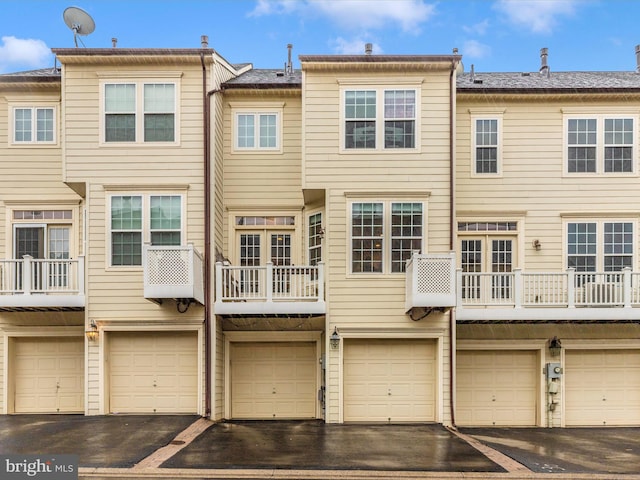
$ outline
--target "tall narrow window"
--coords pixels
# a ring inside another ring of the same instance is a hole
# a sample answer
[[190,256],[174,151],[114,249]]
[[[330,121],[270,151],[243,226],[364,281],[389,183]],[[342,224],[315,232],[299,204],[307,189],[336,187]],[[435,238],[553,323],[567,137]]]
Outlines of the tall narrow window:
[[351,90],[345,92],[345,148],[350,149],[376,149],[376,91],[367,90],[363,91],[355,91]]
[[604,223],[604,270],[608,272],[611,271],[619,271],[625,268],[632,268],[633,252],[633,224],[630,222],[619,222],[617,223]]
[[633,136],[633,119],[604,119],[604,172],[632,172]]
[[144,142],[173,142],[175,139],[175,84],[144,84]]
[[477,119],[475,122],[475,171],[480,174],[489,173],[493,174],[498,172],[498,121],[495,119]]
[[277,145],[276,141],[277,137],[277,131],[276,114],[259,114],[260,136],[259,135],[260,143],[260,148],[275,148]]
[[113,196],[112,201],[111,210],[112,260],[111,264],[115,266],[134,266],[142,264],[142,230],[143,226],[142,213],[142,197],[138,196]]
[[379,273],[383,271],[383,203],[354,203],[352,207],[352,272],[356,273],[371,272]]
[[415,120],[416,110],[415,106],[416,98],[416,94],[415,90],[390,90],[384,92],[385,143],[385,148],[415,148]]
[[15,142],[32,142],[32,109],[28,108],[19,108],[14,110],[14,138]]
[[309,216],[309,233],[308,237],[309,245],[309,264],[313,266],[317,265],[322,259],[322,213],[317,213]]
[[411,258],[412,252],[421,252],[423,230],[423,224],[422,203],[392,203],[391,222],[391,264],[392,272],[405,272],[406,268],[406,261]]
[[567,230],[568,267],[580,272],[596,271],[597,251],[597,223],[569,223]]
[[150,196],[150,239],[152,245],[181,245],[181,196]]
[[136,142],[136,88],[135,84],[107,84],[105,87],[105,142]]

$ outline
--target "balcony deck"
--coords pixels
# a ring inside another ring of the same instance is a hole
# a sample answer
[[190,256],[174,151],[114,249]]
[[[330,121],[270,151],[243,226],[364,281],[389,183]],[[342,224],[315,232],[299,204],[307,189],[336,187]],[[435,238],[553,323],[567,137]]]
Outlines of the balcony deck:
[[500,321],[640,321],[640,273],[635,273],[628,269],[616,272],[576,272],[571,269],[564,272],[527,272],[517,269],[508,273],[464,273],[458,269],[456,284],[457,288],[456,313],[457,321],[493,322]]
[[214,311],[218,315],[239,315],[246,316],[259,315],[275,316],[279,315],[300,316],[314,316],[326,314],[326,307],[324,295],[324,271],[322,263],[316,266],[275,266],[269,262],[263,266],[248,267],[227,265],[217,262],[215,268],[216,289]]
[[21,259],[14,259],[0,260],[0,311],[10,312],[29,311],[81,311],[85,309],[84,257],[80,256],[76,259],[35,259],[27,254]]
[[192,244],[182,246],[161,246],[143,245],[144,297],[159,303],[164,299],[193,300],[203,305],[205,301],[204,284],[203,257]]

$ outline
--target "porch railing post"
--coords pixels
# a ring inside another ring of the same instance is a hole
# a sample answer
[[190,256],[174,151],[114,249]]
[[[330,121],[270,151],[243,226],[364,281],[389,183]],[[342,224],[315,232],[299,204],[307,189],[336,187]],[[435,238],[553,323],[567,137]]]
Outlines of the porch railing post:
[[215,262],[215,297],[214,302],[222,302],[223,283],[222,266],[222,262]]
[[567,271],[567,298],[568,308],[575,308],[575,269],[570,267]]
[[514,275],[514,289],[513,293],[514,297],[514,308],[522,308],[522,300],[523,286],[522,282],[523,280],[522,273],[522,269],[516,267],[513,271]]
[[267,262],[266,267],[266,277],[265,281],[266,289],[266,302],[273,302],[273,275],[274,271],[272,262]]
[[628,266],[623,269],[623,304],[625,308],[631,308],[631,302],[632,290],[631,286],[632,280],[631,270]]
[[325,286],[324,281],[324,262],[320,261],[317,265],[318,272],[317,279],[318,277],[317,293],[317,297],[318,295],[317,301],[324,302],[324,290]]
[[33,257],[29,255],[24,255],[23,257],[24,261],[22,275],[22,287],[24,295],[30,295],[32,289],[33,271],[33,262],[32,264]]

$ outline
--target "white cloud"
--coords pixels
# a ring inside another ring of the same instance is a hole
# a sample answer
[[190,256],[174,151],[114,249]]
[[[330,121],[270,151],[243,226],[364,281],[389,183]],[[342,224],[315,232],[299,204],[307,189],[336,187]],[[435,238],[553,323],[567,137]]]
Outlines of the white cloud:
[[363,30],[377,29],[397,24],[404,32],[419,33],[421,25],[435,14],[435,6],[426,3],[422,0],[262,0],[258,0],[255,8],[248,15],[257,16],[279,14],[298,14],[310,17],[321,15],[333,22],[351,30],[357,27]]
[[490,25],[490,23],[488,19],[483,20],[483,21],[470,26],[464,26],[462,27],[464,31],[471,34],[484,35],[488,29]]
[[462,52],[463,58],[476,58],[478,59],[488,57],[491,51],[490,47],[475,40],[468,40],[463,45]]
[[3,36],[0,48],[0,64],[5,65],[23,65],[29,67],[43,67],[51,54],[50,50],[42,40],[30,39],[20,39],[13,36]]
[[580,0],[498,0],[494,5],[495,9],[505,14],[508,20],[517,26],[525,28],[535,33],[551,33],[554,28],[558,25],[560,18],[572,16],[575,12]]
[[341,37],[339,37],[331,42],[331,46],[336,54],[349,55],[361,55],[365,54],[365,43],[372,43],[373,54],[383,54],[382,48],[378,44],[358,38],[350,40],[347,40]]

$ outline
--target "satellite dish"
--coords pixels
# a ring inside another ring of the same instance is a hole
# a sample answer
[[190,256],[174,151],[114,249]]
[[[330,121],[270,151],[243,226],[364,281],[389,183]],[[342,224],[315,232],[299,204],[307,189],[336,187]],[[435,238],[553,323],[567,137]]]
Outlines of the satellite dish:
[[95,29],[95,22],[89,14],[83,10],[77,7],[67,7],[63,13],[63,18],[65,23],[74,33],[74,38],[75,46],[78,47],[78,41],[77,36],[80,35],[85,36],[91,34]]

